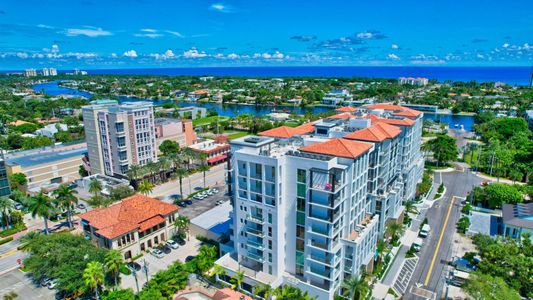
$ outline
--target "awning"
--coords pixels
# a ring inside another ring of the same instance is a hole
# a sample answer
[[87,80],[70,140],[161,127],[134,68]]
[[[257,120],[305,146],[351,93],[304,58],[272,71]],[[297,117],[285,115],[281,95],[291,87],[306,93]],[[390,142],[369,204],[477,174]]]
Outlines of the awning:
[[218,162],[227,158],[227,155],[225,154],[223,155],[219,155],[208,159],[207,162],[210,163],[214,163]]

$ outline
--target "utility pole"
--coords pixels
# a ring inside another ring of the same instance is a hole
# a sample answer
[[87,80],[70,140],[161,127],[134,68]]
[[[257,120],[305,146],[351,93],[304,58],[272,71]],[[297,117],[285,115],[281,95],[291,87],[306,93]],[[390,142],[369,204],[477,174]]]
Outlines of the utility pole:
[[135,280],[137,290],[137,294],[139,294],[140,293],[139,286],[138,282],[137,273],[135,269],[133,269],[132,272],[132,274]]

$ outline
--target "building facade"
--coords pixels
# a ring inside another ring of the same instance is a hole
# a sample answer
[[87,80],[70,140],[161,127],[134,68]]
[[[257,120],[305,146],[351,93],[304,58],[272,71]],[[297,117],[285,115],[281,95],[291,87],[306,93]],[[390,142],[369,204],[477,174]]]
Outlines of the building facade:
[[82,108],[89,152],[89,159],[91,166],[91,174],[103,174],[111,176],[125,176],[130,165],[144,165],[157,159],[156,137],[152,102],[139,102],[119,104],[114,101],[104,100],[102,101],[94,101],[88,106]]
[[4,158],[3,151],[0,150],[0,196],[9,196],[11,193],[10,186],[8,178],[8,172],[7,172]]
[[157,149],[158,149],[162,142],[166,140],[171,140],[177,142],[181,148],[184,148],[191,145],[195,143],[197,139],[196,133],[193,128],[192,120],[183,120],[164,118],[156,118],[155,121],[155,130]]
[[163,243],[171,237],[174,232],[174,223],[178,215],[178,206],[141,195],[134,195],[124,199],[118,203],[105,208],[98,208],[88,212],[79,215],[85,235],[99,247],[118,250],[123,254],[124,259],[128,260],[158,245]]
[[367,106],[356,109],[343,109],[341,114],[293,128],[283,126],[262,132],[257,136],[248,136],[231,141],[231,167],[228,176],[233,194],[231,250],[216,262],[226,270],[226,276],[220,276],[220,280],[226,281],[239,270],[245,273],[243,289],[252,293],[253,286],[265,284],[275,287],[284,284],[293,285],[320,299],[333,299],[336,293],[342,293],[341,283],[347,278],[359,276],[362,269],[372,270],[377,241],[387,222],[401,219],[404,202],[415,196],[411,189],[421,178],[422,174],[409,159],[416,161],[419,157],[419,141],[421,137],[417,124],[422,122],[421,113],[402,107],[389,105],[377,107]]

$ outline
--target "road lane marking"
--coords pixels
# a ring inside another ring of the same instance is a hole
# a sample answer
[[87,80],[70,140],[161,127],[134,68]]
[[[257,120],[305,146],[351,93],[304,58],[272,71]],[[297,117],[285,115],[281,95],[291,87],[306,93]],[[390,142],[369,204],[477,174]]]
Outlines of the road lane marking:
[[424,285],[427,286],[429,282],[431,276],[435,261],[437,257],[440,247],[449,219],[449,217],[451,213],[454,201],[454,200],[456,196],[453,196],[450,203],[445,219],[444,224],[442,227],[441,233],[438,241],[436,249],[434,254],[427,274],[425,280]]
[[0,259],[3,258],[16,254],[18,252],[15,250],[11,250],[13,251],[10,251],[0,255]]

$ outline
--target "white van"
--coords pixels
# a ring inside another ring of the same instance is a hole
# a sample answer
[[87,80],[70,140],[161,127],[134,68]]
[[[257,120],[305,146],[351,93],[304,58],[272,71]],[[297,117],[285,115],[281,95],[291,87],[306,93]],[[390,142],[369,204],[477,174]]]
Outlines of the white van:
[[419,236],[424,237],[424,238],[428,236],[431,229],[429,225],[430,224],[424,224],[422,228],[419,233]]
[[413,247],[417,252],[420,251],[421,248],[423,244],[423,239],[422,239],[418,237],[417,237],[413,243]]

